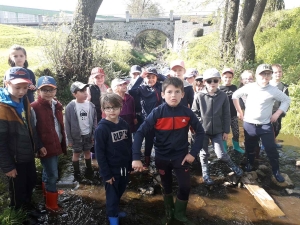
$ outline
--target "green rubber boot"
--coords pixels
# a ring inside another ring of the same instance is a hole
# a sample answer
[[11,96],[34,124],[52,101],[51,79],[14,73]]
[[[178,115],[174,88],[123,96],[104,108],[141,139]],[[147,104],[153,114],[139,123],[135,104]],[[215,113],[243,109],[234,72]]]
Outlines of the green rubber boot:
[[232,139],[233,146],[234,150],[242,154],[246,153],[245,152],[245,150],[244,150],[239,146],[239,142],[235,141]]
[[223,140],[223,146],[226,153],[227,153],[228,150],[227,141]]
[[162,224],[165,225],[171,225],[172,223],[172,221],[174,217],[174,203],[173,196],[172,194],[168,194],[163,196],[164,200],[165,210],[165,214],[166,214],[164,219],[162,220]]
[[186,212],[188,201],[179,200],[177,197],[176,199],[175,205],[174,218],[177,220],[181,222],[186,225],[195,225],[194,223],[189,220],[186,216]]

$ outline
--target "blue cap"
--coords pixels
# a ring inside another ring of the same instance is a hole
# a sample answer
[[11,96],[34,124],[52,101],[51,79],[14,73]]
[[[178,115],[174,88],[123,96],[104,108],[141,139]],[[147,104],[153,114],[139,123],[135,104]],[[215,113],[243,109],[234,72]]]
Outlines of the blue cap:
[[30,79],[30,75],[27,70],[21,67],[12,67],[7,71],[5,75],[5,79],[6,81],[10,81],[13,84],[23,83],[27,83],[31,84],[32,83]]
[[55,88],[57,88],[56,82],[54,78],[50,76],[43,76],[39,78],[37,82],[37,89],[39,89],[44,86],[51,86]]

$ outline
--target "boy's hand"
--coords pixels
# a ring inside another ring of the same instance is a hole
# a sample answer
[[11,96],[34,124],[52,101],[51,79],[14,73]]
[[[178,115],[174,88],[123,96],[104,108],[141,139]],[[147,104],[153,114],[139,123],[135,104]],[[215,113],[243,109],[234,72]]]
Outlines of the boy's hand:
[[68,147],[72,147],[74,145],[72,143],[68,143]]
[[276,122],[279,117],[282,113],[283,111],[279,109],[271,116],[270,121],[272,123]]
[[28,89],[33,90],[35,90],[37,88],[32,84],[28,86]]
[[140,77],[144,78],[147,77],[148,72],[147,74],[146,70],[143,70],[141,74],[140,73]]
[[46,156],[47,155],[47,151],[45,147],[42,147],[39,151],[39,156],[42,157]]
[[132,167],[134,171],[137,171],[142,172],[143,170],[143,165],[141,161],[139,160],[136,160],[132,161]]
[[228,137],[228,134],[227,133],[223,133],[223,140],[227,141]]
[[17,176],[17,172],[16,169],[14,169],[12,170],[4,175],[6,175],[6,176],[14,178]]
[[237,116],[239,119],[243,121],[244,118],[242,110],[241,112],[238,112],[237,110]]
[[138,120],[136,119],[134,119],[134,125],[138,124]]
[[194,157],[190,154],[188,153],[183,160],[181,165],[184,165],[185,162],[187,162],[191,164],[192,162],[193,164],[193,162],[195,158],[196,157]]
[[108,183],[112,185],[115,180],[113,176],[111,179],[106,181]]

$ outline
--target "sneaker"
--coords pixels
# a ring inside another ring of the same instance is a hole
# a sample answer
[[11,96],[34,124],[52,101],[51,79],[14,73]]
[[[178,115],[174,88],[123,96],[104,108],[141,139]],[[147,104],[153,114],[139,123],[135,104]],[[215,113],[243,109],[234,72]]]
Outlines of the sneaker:
[[214,184],[214,181],[208,176],[206,174],[203,178],[204,183],[207,185],[209,185],[209,186]]
[[248,172],[254,171],[253,170],[253,166],[249,163],[247,163],[245,167],[245,171]]
[[283,176],[282,176],[278,170],[275,172],[273,172],[273,174],[275,178],[279,183],[283,183],[285,180]]
[[265,148],[263,144],[261,144],[261,151],[265,151]]

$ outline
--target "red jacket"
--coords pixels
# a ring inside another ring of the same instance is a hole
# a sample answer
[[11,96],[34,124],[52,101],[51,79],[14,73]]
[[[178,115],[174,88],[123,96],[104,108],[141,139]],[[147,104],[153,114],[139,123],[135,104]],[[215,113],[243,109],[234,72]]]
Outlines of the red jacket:
[[44,157],[46,158],[62,154],[63,153],[67,154],[66,139],[64,128],[63,117],[63,108],[61,103],[57,101],[57,103],[55,106],[55,115],[60,125],[62,136],[63,138],[60,144],[59,138],[56,132],[55,127],[53,112],[50,103],[39,96],[37,101],[30,103],[36,114],[37,122],[36,126],[37,132],[43,144],[47,151],[47,155]]

